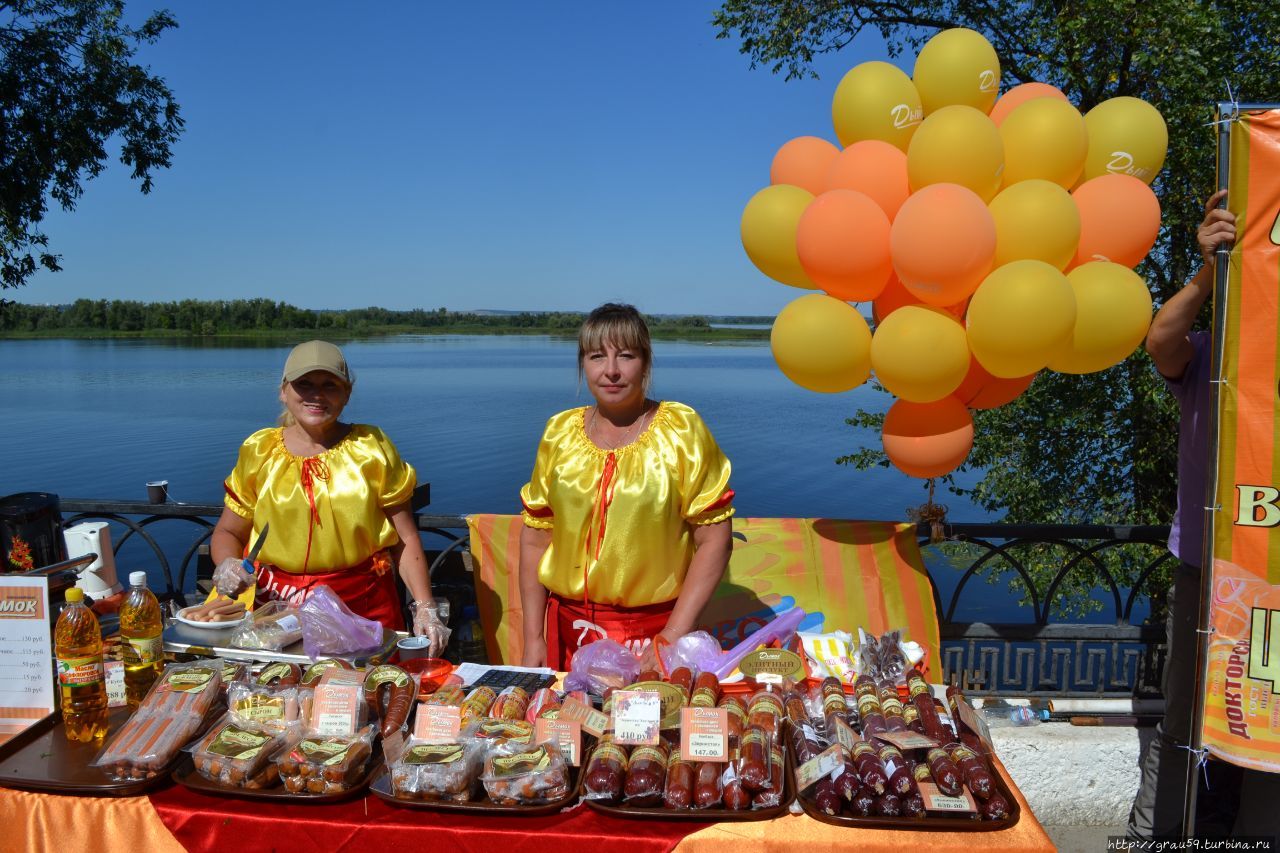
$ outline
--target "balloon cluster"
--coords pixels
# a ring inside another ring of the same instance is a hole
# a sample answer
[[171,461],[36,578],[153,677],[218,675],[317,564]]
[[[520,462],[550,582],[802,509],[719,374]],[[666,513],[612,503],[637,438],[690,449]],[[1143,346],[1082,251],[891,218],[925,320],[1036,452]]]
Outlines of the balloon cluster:
[[[1164,164],[1168,132],[1159,111],[1139,98],[1119,97],[1102,102],[1083,116],[1056,87],[1036,82],[1015,86],[999,97],[1000,65],[992,45],[976,31],[960,28],[939,32],[919,51],[912,78],[886,62],[864,62],[845,74],[834,95],[832,113],[841,147],[808,135],[786,142],[773,158],[770,185],[749,200],[740,222],[743,246],[755,266],[781,283],[822,292],[796,298],[777,317],[770,337],[773,354],[784,375],[809,390],[832,393],[850,390],[875,376],[897,398],[884,420],[883,447],[892,463],[909,475],[927,478],[947,474],[963,462],[973,445],[972,409],[994,408],[1017,398],[1044,368],[1074,375],[1102,370],[1121,361],[1141,343],[1151,319],[1152,298],[1134,270],[1154,245],[1160,225],[1160,206],[1149,185]],[[871,302],[875,334],[852,303]]]

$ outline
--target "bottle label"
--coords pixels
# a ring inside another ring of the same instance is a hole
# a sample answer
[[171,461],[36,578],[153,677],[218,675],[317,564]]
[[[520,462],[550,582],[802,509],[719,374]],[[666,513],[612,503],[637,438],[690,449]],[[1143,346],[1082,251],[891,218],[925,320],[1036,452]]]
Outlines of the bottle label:
[[57,658],[57,669],[60,684],[66,686],[86,686],[101,683],[105,680],[102,657],[97,656],[78,658]]
[[160,635],[154,637],[142,638],[126,638],[121,647],[121,652],[125,665],[130,667],[145,666],[155,664],[163,659],[163,641]]

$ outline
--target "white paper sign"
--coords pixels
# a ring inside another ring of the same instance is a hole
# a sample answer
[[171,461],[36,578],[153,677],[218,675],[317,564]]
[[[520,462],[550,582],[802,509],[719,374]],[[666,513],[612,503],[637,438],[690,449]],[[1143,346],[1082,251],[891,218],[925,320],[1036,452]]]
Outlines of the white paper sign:
[[0,742],[5,741],[55,709],[55,700],[47,577],[0,577]]

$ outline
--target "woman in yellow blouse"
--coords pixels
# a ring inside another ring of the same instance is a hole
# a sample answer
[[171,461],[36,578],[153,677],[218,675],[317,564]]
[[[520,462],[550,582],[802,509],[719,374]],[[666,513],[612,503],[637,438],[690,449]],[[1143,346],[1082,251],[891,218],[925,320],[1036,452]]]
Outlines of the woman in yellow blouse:
[[589,314],[579,334],[579,368],[596,404],[562,412],[549,419],[539,446],[532,476],[521,492],[525,526],[522,530],[519,577],[523,617],[523,665],[567,668],[576,648],[607,635],[652,662],[651,638],[659,634],[672,641],[692,629],[729,563],[733,491],[729,487],[730,465],[697,413],[681,403],[647,399],[652,353],[648,329],[639,313],[629,305],[605,304]]
[[[338,421],[351,395],[353,379],[342,352],[330,342],[312,341],[294,347],[286,362],[279,394],[284,410],[279,427],[256,431],[241,446],[236,466],[225,482],[224,509],[210,540],[218,591],[231,595],[256,581],[258,600],[302,601],[313,584],[327,584],[352,611],[394,630],[405,626],[392,568],[396,565],[411,595],[415,633],[431,637],[433,653],[441,649],[448,636],[435,611],[424,554],[409,503],[417,481],[414,469],[402,460],[393,444],[378,427]],[[247,545],[268,522],[271,528],[252,578],[240,566]]]

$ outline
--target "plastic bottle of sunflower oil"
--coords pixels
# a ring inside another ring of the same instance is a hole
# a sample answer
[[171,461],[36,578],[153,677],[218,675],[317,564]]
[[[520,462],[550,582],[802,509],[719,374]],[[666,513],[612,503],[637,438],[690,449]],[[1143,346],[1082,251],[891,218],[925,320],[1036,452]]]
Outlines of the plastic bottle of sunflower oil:
[[60,614],[55,627],[54,645],[62,714],[67,738],[72,741],[89,742],[103,738],[108,726],[107,694],[105,680],[100,628],[96,616],[83,602],[83,590],[73,587],[65,592],[66,606]]

